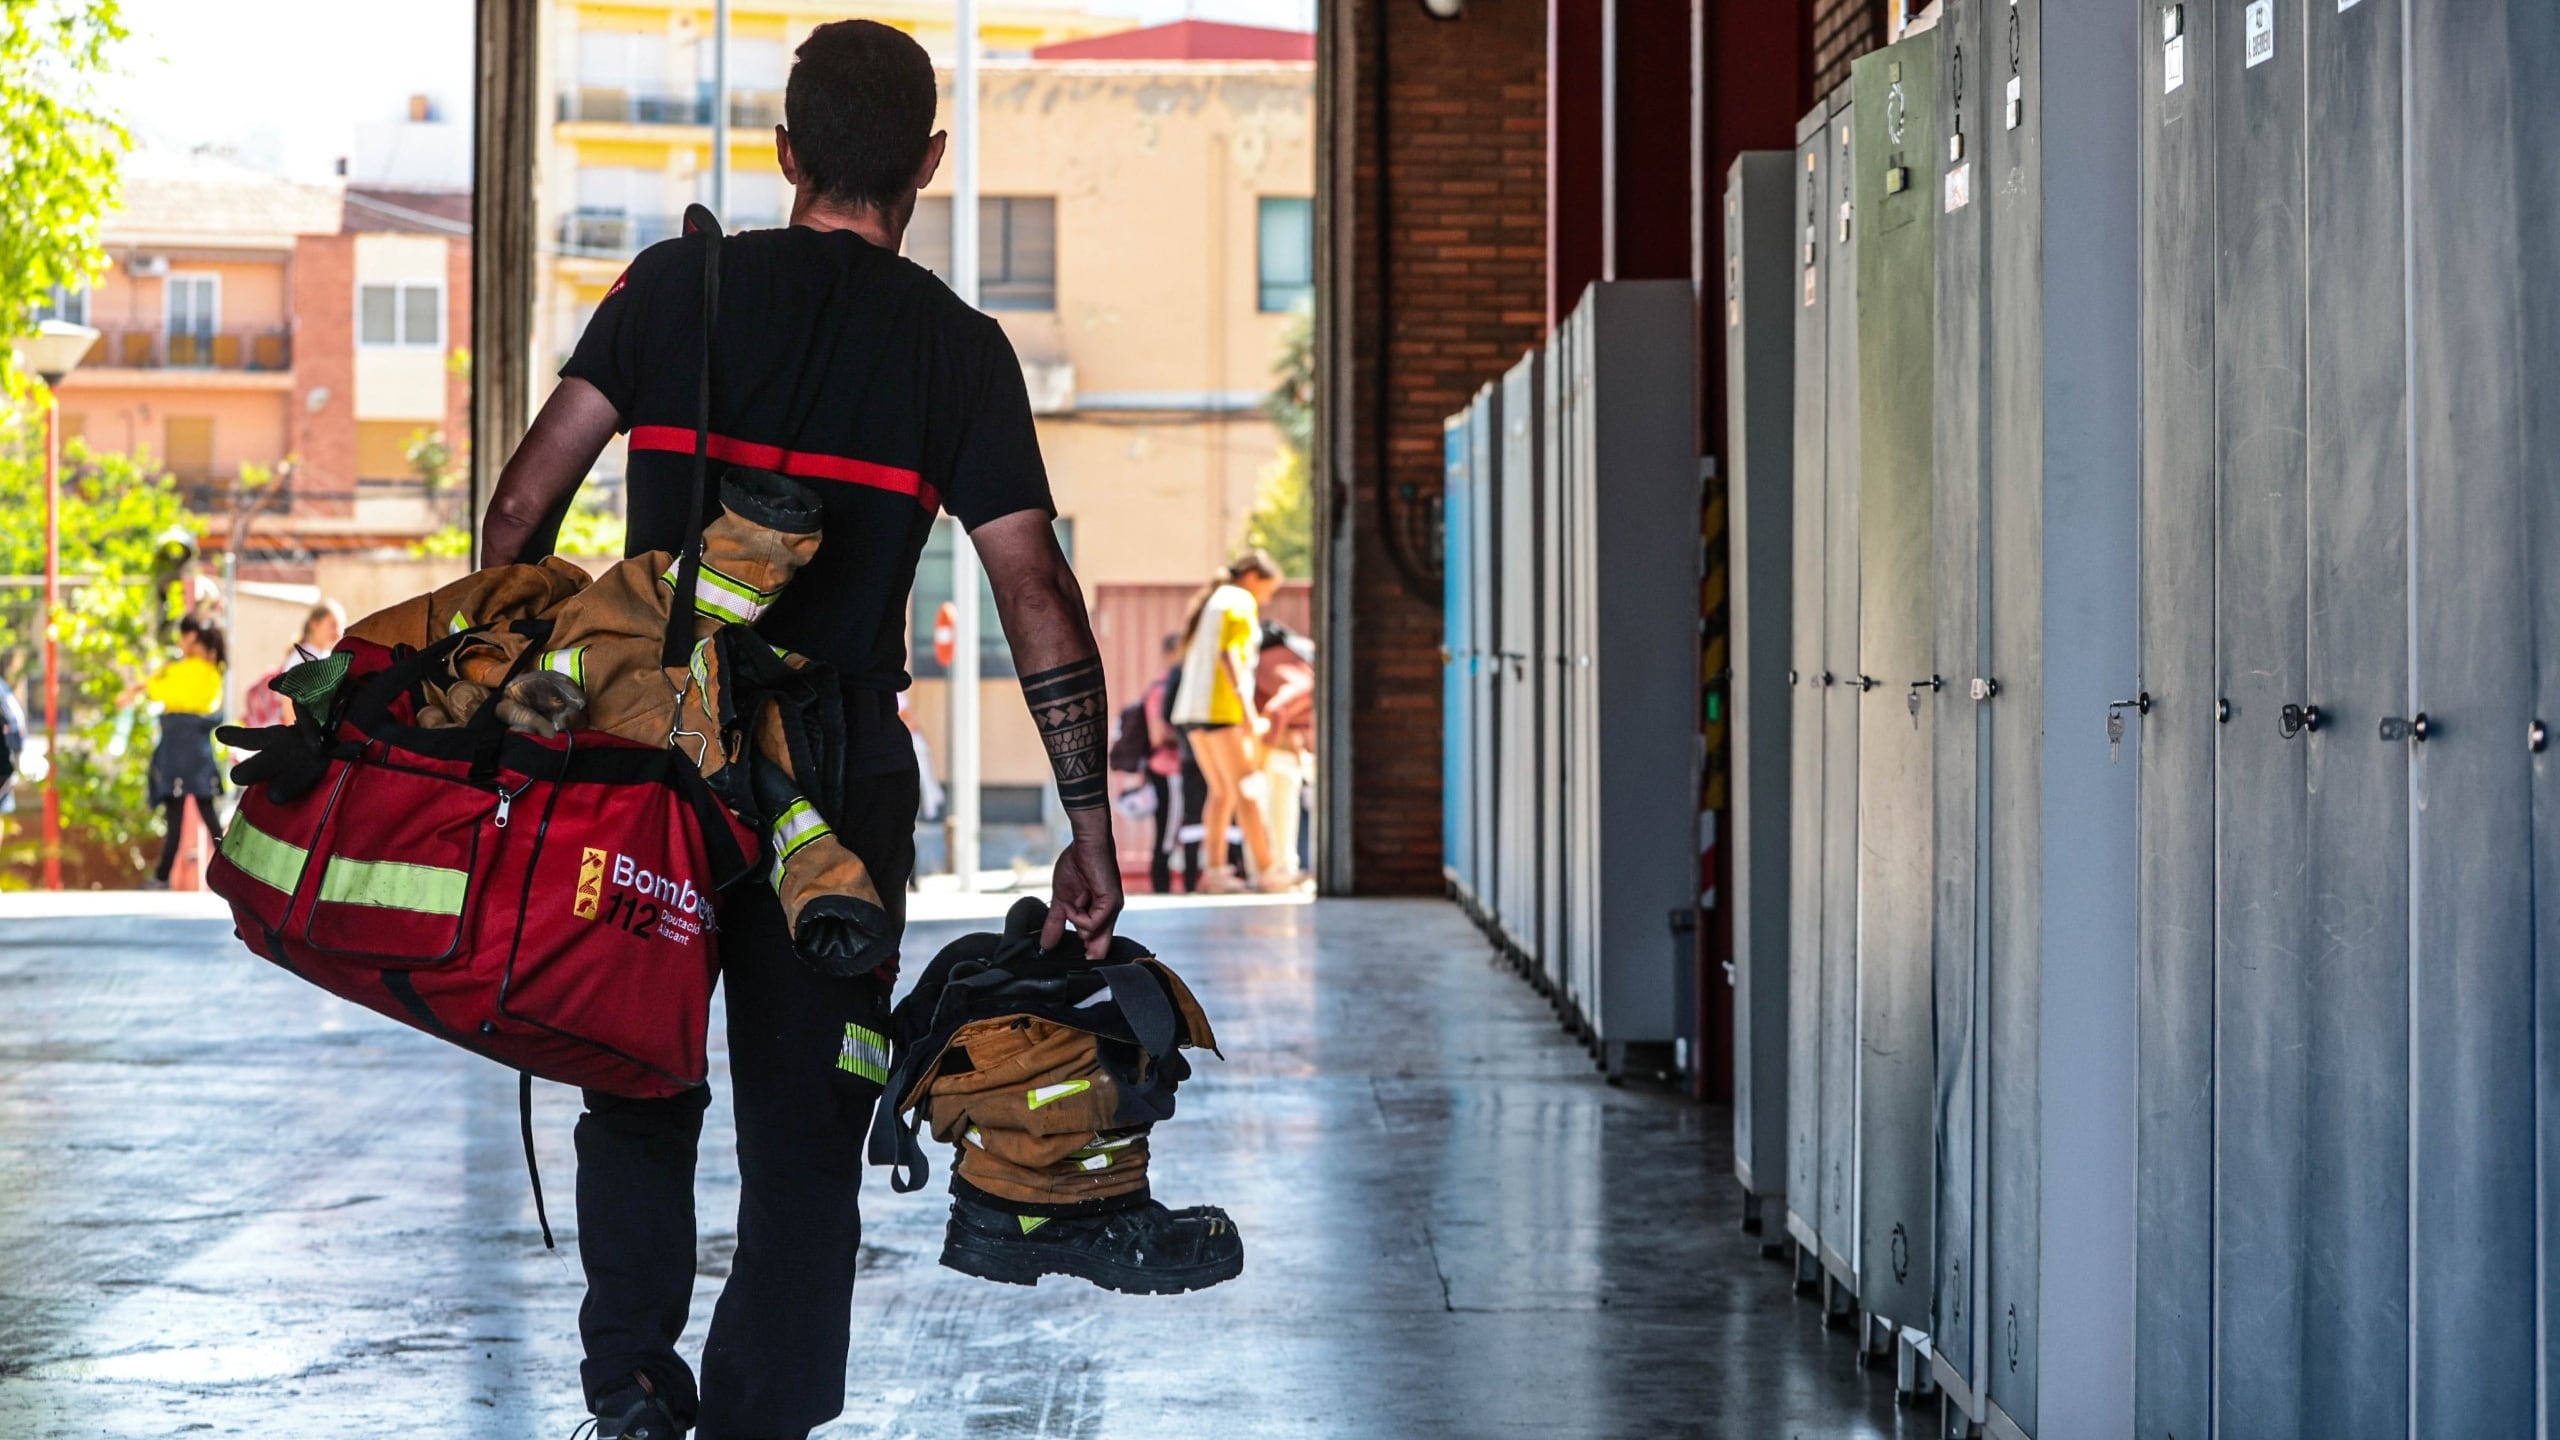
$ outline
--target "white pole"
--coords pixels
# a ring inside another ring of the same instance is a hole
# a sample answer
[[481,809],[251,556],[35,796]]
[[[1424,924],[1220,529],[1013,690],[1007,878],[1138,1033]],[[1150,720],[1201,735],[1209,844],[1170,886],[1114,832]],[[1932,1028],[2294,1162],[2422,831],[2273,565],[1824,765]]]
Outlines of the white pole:
[[[979,561],[970,541],[955,519],[952,567],[954,620],[953,661],[949,669],[950,703],[950,843],[954,872],[963,893],[977,890],[980,865],[980,768]],[[978,34],[976,0],[955,0],[955,99],[952,138],[956,148],[951,218],[951,279],[956,295],[973,307],[980,301],[978,170],[979,141],[977,63]]]
[[730,25],[729,0],[714,0],[714,103],[712,121],[712,173],[711,208],[725,230],[735,228],[728,210],[730,154],[730,88],[729,55]]

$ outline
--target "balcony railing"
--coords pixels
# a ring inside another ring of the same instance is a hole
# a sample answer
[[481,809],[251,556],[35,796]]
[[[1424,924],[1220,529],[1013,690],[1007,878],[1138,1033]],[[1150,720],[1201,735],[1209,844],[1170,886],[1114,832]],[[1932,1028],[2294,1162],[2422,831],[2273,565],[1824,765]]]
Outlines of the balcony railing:
[[580,211],[562,216],[560,230],[560,246],[565,253],[593,257],[624,258],[681,232],[681,216],[639,215],[616,212]]
[[[579,87],[562,91],[558,98],[559,121],[625,124],[709,126],[712,120],[713,102],[708,94],[685,95],[650,93],[615,88]],[[730,124],[737,129],[764,129],[782,122],[783,95],[773,92],[742,92],[733,90],[730,99]]]
[[290,329],[205,330],[173,332],[157,329],[104,329],[84,360],[86,366],[134,369],[202,370],[238,372],[284,372],[292,367],[292,335]]

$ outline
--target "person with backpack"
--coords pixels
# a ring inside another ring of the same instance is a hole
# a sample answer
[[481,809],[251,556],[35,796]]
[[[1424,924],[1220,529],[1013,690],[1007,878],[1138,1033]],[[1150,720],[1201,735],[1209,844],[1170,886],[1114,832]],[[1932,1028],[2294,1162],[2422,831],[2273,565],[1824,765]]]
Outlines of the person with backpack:
[[181,657],[125,689],[118,703],[129,706],[145,698],[160,705],[159,738],[148,768],[148,804],[164,818],[163,841],[153,875],[142,883],[145,890],[168,890],[183,835],[185,810],[192,802],[212,843],[219,844],[224,831],[214,804],[222,789],[212,733],[222,718],[227,641],[219,624],[191,615],[180,623]]
[[[871,21],[822,24],[797,50],[776,135],[777,163],[794,192],[789,225],[724,239],[710,348],[711,484],[728,464],[770,468],[820,493],[823,543],[786,592],[757,605],[757,635],[833,668],[843,689],[847,756],[836,832],[869,869],[893,927],[902,923],[920,793],[914,746],[894,701],[908,683],[905,619],[919,557],[942,509],[959,521],[979,554],[1074,837],[1057,864],[1042,949],[1073,933],[1093,958],[1107,956],[1122,898],[1106,783],[1107,693],[1080,586],[1056,541],[1051,495],[1019,362],[1001,328],[899,252],[905,230],[943,155],[932,62],[910,36]],[[860,1231],[857,1192],[864,1138],[883,1087],[894,960],[858,977],[825,976],[796,956],[771,886],[744,882],[723,896],[718,913],[742,1191],[737,1249],[695,1373],[677,1353],[695,1278],[693,1173],[708,1090],[653,1101],[590,1093],[576,1132],[585,1396],[601,1440],[795,1440],[842,1412]],[[484,565],[544,556],[581,481],[614,433],[629,434],[627,554],[684,549],[704,507],[692,479],[702,367],[705,236],[685,235],[644,250],[606,295],[493,493],[481,541]],[[1183,1244],[1201,1222],[1156,1205],[1106,1229],[1064,1231],[1043,1242],[1132,1252]]]

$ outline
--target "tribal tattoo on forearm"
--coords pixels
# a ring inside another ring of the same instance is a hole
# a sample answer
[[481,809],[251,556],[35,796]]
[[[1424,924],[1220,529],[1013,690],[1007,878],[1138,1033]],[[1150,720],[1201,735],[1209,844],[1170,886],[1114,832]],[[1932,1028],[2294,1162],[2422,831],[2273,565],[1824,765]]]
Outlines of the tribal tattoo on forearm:
[[1046,748],[1056,778],[1062,806],[1069,811],[1095,809],[1106,806],[1106,745],[1107,709],[1103,666],[1096,656],[1023,677],[1021,682],[1031,713]]

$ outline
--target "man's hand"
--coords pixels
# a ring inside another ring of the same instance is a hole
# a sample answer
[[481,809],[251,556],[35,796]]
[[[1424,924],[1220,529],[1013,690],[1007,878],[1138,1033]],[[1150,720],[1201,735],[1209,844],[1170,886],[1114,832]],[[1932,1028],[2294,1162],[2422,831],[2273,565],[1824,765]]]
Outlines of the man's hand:
[[1051,904],[1040,942],[1044,951],[1058,944],[1071,924],[1082,942],[1088,959],[1100,960],[1106,956],[1124,898],[1109,810],[1071,812],[1074,839],[1056,863]]

